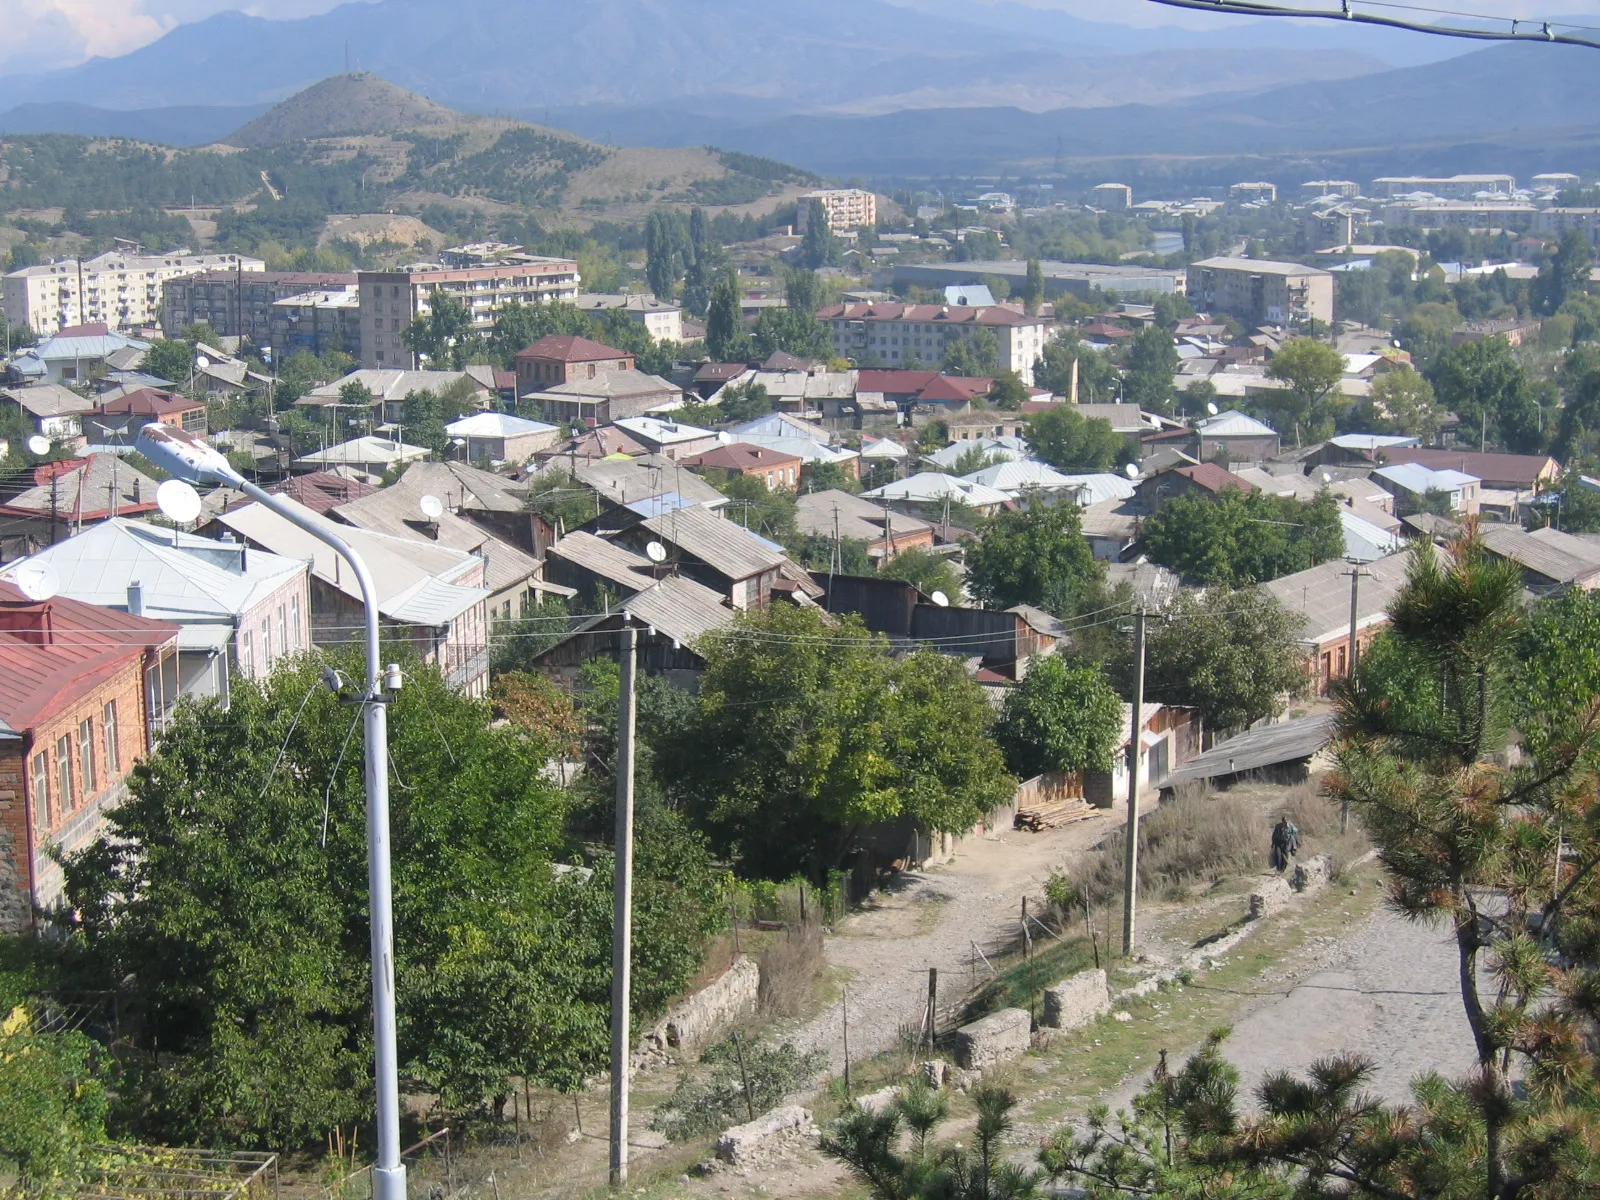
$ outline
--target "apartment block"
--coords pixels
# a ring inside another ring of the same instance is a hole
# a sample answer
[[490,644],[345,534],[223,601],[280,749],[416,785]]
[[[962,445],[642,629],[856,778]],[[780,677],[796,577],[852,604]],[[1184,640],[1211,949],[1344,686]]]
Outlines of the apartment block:
[[647,294],[619,294],[583,293],[576,299],[577,306],[598,316],[606,310],[621,309],[634,322],[643,326],[648,333],[658,341],[683,342],[683,317],[681,307]]
[[947,349],[958,340],[970,338],[977,329],[987,329],[994,335],[999,347],[999,367],[1016,371],[1027,384],[1032,385],[1034,362],[1041,356],[1049,337],[1047,321],[1000,306],[961,306],[852,303],[832,306],[817,312],[818,319],[829,328],[835,353],[853,359],[873,358],[894,368],[914,361],[937,369]]
[[1277,189],[1275,184],[1262,181],[1246,181],[1229,185],[1229,201],[1240,203],[1253,202],[1277,202]]
[[1103,183],[1092,188],[1090,192],[1090,203],[1096,207],[1107,210],[1126,210],[1133,206],[1133,191],[1130,185],[1118,183]]
[[529,304],[555,300],[574,301],[579,293],[580,275],[576,261],[558,258],[533,257],[515,263],[455,269],[436,264],[422,264],[395,271],[359,271],[361,364],[367,368],[417,369],[419,359],[405,346],[402,335],[415,318],[429,314],[431,297],[437,291],[451,294],[465,303],[475,329],[488,330],[493,324],[495,309],[510,302]]
[[69,259],[22,268],[5,275],[0,290],[0,302],[7,320],[16,325],[27,325],[44,338],[66,328],[100,322],[114,329],[136,329],[160,323],[164,285],[170,280],[221,269],[231,274],[264,272],[266,264],[260,259],[233,254],[199,254],[139,255],[108,252],[87,260]]
[[797,232],[803,234],[807,227],[811,199],[820,201],[832,232],[838,234],[868,226],[875,226],[877,221],[876,195],[870,191],[854,188],[817,190],[802,196],[797,207]]
[[1200,309],[1231,314],[1252,325],[1283,324],[1313,319],[1331,324],[1334,313],[1334,277],[1329,271],[1294,263],[1217,256],[1194,263],[1187,268],[1187,290],[1192,302]]
[[359,359],[361,351],[360,302],[356,289],[352,286],[349,290],[335,289],[309,291],[279,299],[271,304],[269,343],[280,362],[303,351],[320,357],[335,350]]
[[318,291],[356,292],[356,273],[259,271],[246,274],[235,271],[209,271],[172,280],[164,283],[161,325],[166,338],[180,337],[184,329],[197,322],[206,322],[222,337],[246,337],[257,346],[278,346],[273,340],[273,307],[278,300]]
[[1308,200],[1329,195],[1350,199],[1358,197],[1361,193],[1360,185],[1356,181],[1323,179],[1319,180],[1306,181],[1301,184],[1301,196]]
[[1446,177],[1382,177],[1374,180],[1371,194],[1375,197],[1392,197],[1418,192],[1425,192],[1441,198],[1466,200],[1475,198],[1481,193],[1509,196],[1517,189],[1515,176],[1500,174],[1465,174]]

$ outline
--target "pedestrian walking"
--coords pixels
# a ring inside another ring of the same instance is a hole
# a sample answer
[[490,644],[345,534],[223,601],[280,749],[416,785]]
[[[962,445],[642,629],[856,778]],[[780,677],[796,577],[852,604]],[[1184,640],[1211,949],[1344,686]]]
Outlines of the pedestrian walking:
[[1271,839],[1270,863],[1273,869],[1281,873],[1287,869],[1300,847],[1301,835],[1297,826],[1290,819],[1287,814],[1282,814],[1278,823],[1273,829]]

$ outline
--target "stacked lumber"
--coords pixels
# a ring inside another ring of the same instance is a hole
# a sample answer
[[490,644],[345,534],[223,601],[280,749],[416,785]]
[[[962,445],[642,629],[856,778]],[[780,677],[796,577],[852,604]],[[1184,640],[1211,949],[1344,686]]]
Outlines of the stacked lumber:
[[1032,832],[1039,832],[1094,817],[1101,812],[1080,798],[1074,798],[1034,808],[1020,808],[1014,816],[1014,829]]

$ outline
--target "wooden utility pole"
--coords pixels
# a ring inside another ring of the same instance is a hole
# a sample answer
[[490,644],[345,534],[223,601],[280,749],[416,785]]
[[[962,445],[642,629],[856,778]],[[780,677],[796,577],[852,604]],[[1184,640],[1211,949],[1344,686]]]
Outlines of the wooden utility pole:
[[1134,664],[1135,668],[1130,738],[1127,755],[1129,782],[1125,858],[1124,914],[1123,922],[1123,954],[1131,954],[1136,932],[1139,798],[1139,754],[1142,731],[1142,710],[1144,693],[1146,612],[1142,607],[1135,611],[1134,643]]
[[1354,678],[1359,656],[1358,631],[1358,598],[1359,580],[1364,576],[1370,577],[1370,573],[1358,566],[1345,573],[1351,581],[1349,640],[1347,656],[1347,678]]
[[630,1060],[631,940],[635,703],[637,630],[625,613],[622,638],[615,828],[615,870],[611,1044],[610,1181],[613,1188],[627,1184]]

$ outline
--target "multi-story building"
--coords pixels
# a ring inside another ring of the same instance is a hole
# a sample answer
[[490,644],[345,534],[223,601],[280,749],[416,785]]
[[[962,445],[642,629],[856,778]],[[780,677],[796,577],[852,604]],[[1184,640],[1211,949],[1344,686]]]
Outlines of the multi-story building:
[[56,909],[62,897],[63,875],[58,855],[82,850],[104,831],[106,813],[126,798],[125,780],[138,759],[148,751],[154,728],[168,710],[168,693],[176,698],[177,625],[62,597],[34,600],[14,583],[0,582],[0,705],[0,934],[15,935],[37,927],[38,915]]
[[1361,190],[1358,182],[1346,180],[1324,180],[1305,181],[1301,185],[1301,197],[1308,200],[1330,195],[1346,199],[1358,198]]
[[1553,172],[1536,174],[1531,178],[1530,185],[1534,191],[1557,191],[1580,188],[1581,184],[1580,176],[1570,173]]
[[587,311],[598,312],[615,309],[623,310],[632,321],[642,325],[649,334],[658,341],[683,342],[683,323],[681,307],[647,294],[618,294],[582,293],[576,301],[577,306]]
[[550,334],[515,354],[514,362],[519,394],[534,388],[594,379],[604,371],[632,371],[636,361],[632,354],[578,335]]
[[804,234],[809,220],[810,200],[819,201],[828,220],[830,230],[837,234],[865,227],[875,226],[877,222],[876,195],[868,190],[852,189],[827,189],[810,192],[800,198],[797,208],[797,232]]
[[1250,324],[1283,324],[1312,319],[1331,324],[1334,316],[1334,277],[1329,271],[1301,264],[1229,257],[1216,257],[1195,262],[1188,267],[1188,294],[1198,309],[1231,314]]
[[1125,210],[1133,207],[1133,192],[1130,185],[1118,183],[1103,183],[1092,188],[1090,192],[1090,201],[1094,206],[1107,210]]
[[575,260],[527,256],[526,260],[508,264],[453,269],[437,264],[421,264],[394,271],[359,271],[361,362],[363,367],[416,369],[419,359],[405,344],[402,335],[415,318],[430,313],[430,297],[437,291],[452,295],[466,304],[474,329],[486,331],[492,327],[496,308],[511,302],[530,304],[553,300],[575,300],[579,292],[580,275]]
[[1590,236],[1591,240],[1600,228],[1600,208],[1588,207],[1551,207],[1539,212],[1533,217],[1532,232],[1558,236],[1570,230],[1579,230]]
[[353,287],[347,290],[334,289],[310,291],[278,299],[271,304],[269,343],[277,360],[282,361],[300,352],[307,352],[320,357],[332,351],[342,352],[359,359],[361,347],[360,303],[358,294]]
[[1372,194],[1376,197],[1392,197],[1418,192],[1425,192],[1441,198],[1456,199],[1473,199],[1481,193],[1509,196],[1516,190],[1515,176],[1500,174],[1465,174],[1448,177],[1382,177],[1374,180]]
[[161,324],[165,337],[176,338],[193,323],[207,322],[220,337],[246,337],[258,347],[272,345],[274,304],[281,299],[318,291],[356,292],[357,280],[355,273],[258,271],[247,273],[222,269],[170,280],[163,285]]
[[1276,202],[1277,196],[1276,185],[1269,182],[1259,181],[1244,181],[1229,186],[1229,201],[1242,203],[1251,202]]
[[856,303],[830,306],[818,312],[818,319],[830,329],[833,347],[839,355],[856,359],[875,358],[893,367],[912,361],[938,366],[950,346],[984,328],[994,335],[999,347],[998,366],[1016,371],[1029,386],[1033,381],[1033,366],[1042,354],[1049,337],[1047,321],[1004,307]]
[[[1183,294],[1186,278],[1183,268],[1165,268],[1124,264],[1073,263],[1046,260],[1040,263],[1047,297],[1067,294],[1087,297],[1094,290],[1126,296],[1144,294]],[[1028,264],[1024,259],[895,265],[891,284],[896,287],[911,285],[942,288],[955,284],[975,282],[992,275],[1005,280],[1015,293],[1026,284]]]
[[197,254],[139,255],[108,252],[87,260],[68,259],[24,268],[6,274],[3,281],[3,308],[6,319],[15,325],[27,325],[44,337],[65,328],[99,322],[115,329],[136,329],[156,324],[160,318],[164,286],[169,280],[215,270],[226,270],[231,277],[240,272],[256,273],[266,270],[261,259],[234,254]]
[[1380,218],[1388,226],[1416,226],[1425,228],[1502,229],[1525,231],[1533,227],[1540,214],[1538,205],[1509,199],[1503,200],[1406,200],[1383,205]]

